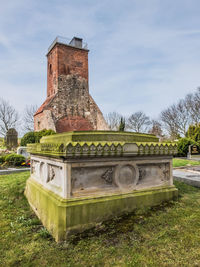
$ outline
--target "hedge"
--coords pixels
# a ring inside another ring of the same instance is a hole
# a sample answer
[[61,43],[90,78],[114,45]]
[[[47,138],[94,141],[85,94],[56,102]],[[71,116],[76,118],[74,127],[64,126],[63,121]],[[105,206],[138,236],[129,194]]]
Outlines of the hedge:
[[39,143],[41,138],[44,136],[55,134],[55,131],[51,130],[52,129],[48,130],[44,129],[38,132],[29,132],[24,135],[21,140],[21,146],[25,146],[30,143]]

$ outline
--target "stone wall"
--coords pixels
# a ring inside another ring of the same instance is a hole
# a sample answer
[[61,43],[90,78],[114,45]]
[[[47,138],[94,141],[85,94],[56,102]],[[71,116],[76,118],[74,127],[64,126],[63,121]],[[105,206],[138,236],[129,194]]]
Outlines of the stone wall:
[[56,44],[49,52],[47,56],[48,60],[47,65],[47,97],[48,97],[56,93],[58,89],[58,77],[61,75],[76,74],[84,78],[88,81],[88,50],[83,49],[79,49],[69,46],[64,45],[62,44],[56,43]]
[[107,130],[109,129],[106,123],[100,110],[89,93],[88,84],[86,79],[74,74],[70,74],[66,75],[60,75],[58,78],[58,89],[57,93],[53,96],[50,102],[44,107],[43,111],[35,116],[35,131],[40,130],[45,128],[50,129],[56,130],[56,132],[61,132],[79,130]]

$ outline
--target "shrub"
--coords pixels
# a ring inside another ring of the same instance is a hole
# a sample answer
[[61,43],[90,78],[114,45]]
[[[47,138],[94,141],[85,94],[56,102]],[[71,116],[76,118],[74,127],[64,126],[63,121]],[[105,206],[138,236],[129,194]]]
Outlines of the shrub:
[[0,164],[4,163],[5,161],[5,156],[0,156]]
[[189,145],[195,144],[198,145],[197,142],[196,142],[193,140],[189,138],[182,138],[177,142],[178,154],[180,156],[187,156],[188,151],[189,149]]
[[190,125],[186,133],[186,137],[190,138],[195,141],[198,142],[200,142],[200,124],[195,124],[197,125]]
[[41,138],[44,136],[46,136],[55,134],[55,131],[54,131],[50,129],[48,130],[44,129],[38,132],[34,132],[35,134],[35,143],[39,143]]
[[24,135],[21,140],[21,146],[25,146],[30,143],[39,143],[40,139],[44,136],[55,134],[55,131],[51,130],[52,129],[48,130],[44,129],[38,132],[29,132]]
[[187,138],[194,139],[196,127],[195,125],[190,125],[185,135]]
[[16,166],[20,166],[25,160],[25,157],[21,155],[16,154],[12,153],[14,154],[10,154],[5,157],[5,161],[9,164],[8,165]]
[[29,143],[35,143],[35,133],[33,132],[29,132],[25,134],[21,139],[21,146],[25,146]]

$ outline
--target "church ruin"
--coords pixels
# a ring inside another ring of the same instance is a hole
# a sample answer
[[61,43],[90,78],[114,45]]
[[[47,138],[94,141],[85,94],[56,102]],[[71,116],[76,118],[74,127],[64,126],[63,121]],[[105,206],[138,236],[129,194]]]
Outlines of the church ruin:
[[82,39],[75,37],[69,42],[61,38],[57,37],[49,48],[47,55],[47,97],[45,101],[37,111],[34,116],[34,130],[39,131],[43,129],[51,129],[59,133],[63,132],[72,131],[103,130],[110,130],[99,108],[89,93],[88,76],[88,53],[89,51],[83,42]]

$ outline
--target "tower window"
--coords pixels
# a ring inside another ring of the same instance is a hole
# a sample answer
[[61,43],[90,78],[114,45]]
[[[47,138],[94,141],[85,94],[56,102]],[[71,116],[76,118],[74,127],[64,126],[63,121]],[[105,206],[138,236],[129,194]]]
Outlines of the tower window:
[[52,64],[49,64],[49,73],[52,74]]

